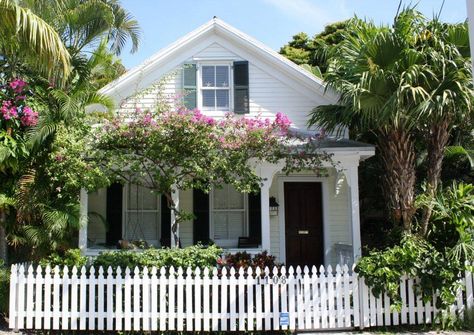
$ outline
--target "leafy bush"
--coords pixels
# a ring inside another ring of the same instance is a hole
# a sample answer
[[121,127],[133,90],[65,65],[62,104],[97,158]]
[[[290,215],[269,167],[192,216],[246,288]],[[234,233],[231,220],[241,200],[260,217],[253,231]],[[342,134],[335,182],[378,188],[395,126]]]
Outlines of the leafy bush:
[[234,254],[229,254],[225,255],[225,258],[220,260],[219,263],[222,266],[238,268],[246,268],[250,267],[253,269],[259,268],[263,270],[267,266],[271,271],[275,266],[280,267],[278,266],[282,265],[276,262],[276,257],[272,255],[269,255],[267,251],[262,252],[253,256],[248,253],[244,251],[245,252],[238,252]]
[[7,314],[8,310],[9,298],[9,289],[10,271],[8,267],[4,266],[3,261],[0,260],[0,315],[4,314],[3,315]]
[[48,265],[53,268],[56,266],[62,267],[66,265],[71,268],[71,267],[75,266],[79,268],[87,264],[87,257],[81,255],[80,249],[69,249],[62,253],[57,252],[53,253],[47,257],[40,260],[39,263],[41,266],[45,267]]
[[368,286],[372,288],[373,294],[377,296],[383,292],[387,293],[391,299],[394,307],[400,310],[401,304],[401,298],[399,292],[400,278],[405,274],[411,277],[416,277],[421,280],[415,287],[417,294],[421,294],[429,299],[435,292],[439,292],[439,297],[436,301],[437,308],[445,309],[455,302],[456,290],[460,287],[459,280],[462,276],[464,268],[460,262],[449,258],[435,248],[427,241],[411,235],[405,235],[400,245],[380,251],[373,251],[367,256],[361,258],[354,270],[364,278]]
[[217,261],[222,253],[222,249],[214,245],[208,246],[197,245],[184,248],[169,248],[157,249],[151,248],[139,252],[127,250],[115,251],[110,251],[102,253],[94,259],[93,264],[96,267],[103,266],[106,270],[109,266],[114,269],[119,266],[123,269],[127,267],[132,268],[136,267],[140,268],[149,267],[168,267],[172,266],[185,268],[189,267],[193,269],[197,267],[204,268],[208,267],[213,267],[217,265]]

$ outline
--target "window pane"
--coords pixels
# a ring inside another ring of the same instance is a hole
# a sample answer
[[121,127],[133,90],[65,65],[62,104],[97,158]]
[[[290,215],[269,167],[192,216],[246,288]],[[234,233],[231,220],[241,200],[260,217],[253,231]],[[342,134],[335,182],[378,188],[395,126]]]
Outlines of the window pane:
[[141,193],[138,186],[136,185],[129,185],[128,190],[129,188],[128,199],[128,209],[135,210],[140,209],[141,207],[142,198],[141,197]]
[[141,208],[145,210],[156,210],[157,208],[157,199],[156,195],[152,193],[150,189],[142,187],[141,186],[141,191],[143,194],[143,204]]
[[216,86],[219,87],[228,87],[229,85],[229,70],[228,66],[216,66]]
[[203,66],[202,69],[202,86],[207,87],[215,87],[215,67],[213,66]]
[[228,228],[227,226],[228,234],[228,239],[233,239],[237,240],[238,238],[239,237],[244,235],[244,213],[242,212],[229,212],[228,215]]
[[215,188],[213,194],[214,205],[214,209],[227,209],[227,192],[228,186],[224,184],[223,188]]
[[229,200],[228,208],[231,209],[243,209],[244,207],[244,194],[237,191],[234,187],[230,186],[229,185],[228,202]]
[[214,229],[214,234],[213,239],[226,239],[228,238],[227,229],[227,217],[226,213],[214,213],[213,217]]
[[229,91],[227,90],[217,90],[216,92],[217,108],[221,108],[228,109],[229,107]]
[[196,90],[192,90],[186,89],[184,95],[185,93],[184,100],[184,104],[187,109],[193,109],[197,107],[196,92]]
[[215,90],[204,90],[202,91],[203,97],[203,107],[205,107],[210,108],[208,107],[214,108],[215,106]]
[[185,87],[190,87],[188,86],[195,87],[196,85],[196,64],[186,64],[184,65],[183,74],[183,83]]

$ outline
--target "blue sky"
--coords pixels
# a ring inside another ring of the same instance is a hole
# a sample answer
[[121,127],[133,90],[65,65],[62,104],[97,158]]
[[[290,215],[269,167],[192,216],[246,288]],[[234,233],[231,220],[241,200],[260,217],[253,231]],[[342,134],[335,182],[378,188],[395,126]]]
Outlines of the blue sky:
[[[399,0],[170,0],[122,0],[122,4],[137,18],[142,28],[142,40],[140,48],[137,53],[131,54],[126,50],[121,56],[124,65],[129,68],[139,64],[162,48],[201,25],[208,21],[215,15],[244,32],[254,37],[276,50],[291,39],[291,36],[301,31],[313,35],[321,31],[326,24],[346,19],[356,14],[360,17],[370,18],[379,23],[387,23],[392,20],[398,6]],[[450,22],[463,22],[466,18],[466,0],[446,0],[441,16],[443,20]],[[418,9],[429,17],[438,12],[443,0],[418,0],[405,3],[418,3]]]

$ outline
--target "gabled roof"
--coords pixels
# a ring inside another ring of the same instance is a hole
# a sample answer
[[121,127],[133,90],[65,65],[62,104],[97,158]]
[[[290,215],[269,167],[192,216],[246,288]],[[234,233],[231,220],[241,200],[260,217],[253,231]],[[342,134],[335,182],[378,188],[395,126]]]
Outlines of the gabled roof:
[[100,90],[101,93],[107,95],[117,102],[117,103],[152,84],[156,80],[146,79],[150,75],[155,78],[159,78],[181,64],[186,59],[179,59],[179,55],[185,55],[199,42],[214,34],[250,52],[261,60],[276,67],[283,73],[308,89],[328,99],[328,103],[336,103],[338,99],[337,95],[331,90],[327,90],[323,81],[255,39],[215,17],[213,19],[161,50],[138,66],[128,71],[123,75]]

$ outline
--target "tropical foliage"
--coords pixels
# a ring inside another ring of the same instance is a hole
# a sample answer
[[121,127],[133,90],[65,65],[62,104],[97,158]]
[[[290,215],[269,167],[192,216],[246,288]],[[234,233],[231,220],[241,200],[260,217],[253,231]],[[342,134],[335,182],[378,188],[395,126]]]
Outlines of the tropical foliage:
[[[78,198],[81,187],[91,190],[106,184],[108,179],[84,156],[86,143],[84,139],[89,132],[85,107],[94,103],[112,107],[110,100],[97,93],[98,89],[124,72],[123,66],[115,57],[130,40],[133,52],[139,44],[139,28],[135,19],[116,1],[26,1],[0,3],[16,10],[18,27],[0,36],[0,46],[11,45],[17,49],[1,49],[2,78],[0,128],[4,140],[0,146],[0,165],[2,186],[0,192],[2,200],[0,218],[10,244],[16,247],[27,245],[34,248],[28,250],[38,257],[41,253],[68,248],[78,228]],[[39,37],[39,32],[52,32],[66,54],[67,63],[61,61],[61,55],[50,56],[47,49],[41,56],[48,57],[51,73],[38,66],[30,61],[30,53],[18,52],[20,47],[26,47],[29,42],[20,36],[22,29],[29,29],[29,38],[37,36],[40,44],[53,37]],[[9,43],[9,39],[19,39],[18,46]],[[38,21],[26,22],[27,18]],[[59,69],[66,63],[67,68]],[[36,32],[30,29],[41,28]]]
[[350,21],[348,32],[343,33],[345,38],[333,51],[325,78],[329,85],[340,93],[340,104],[317,107],[313,113],[309,124],[318,124],[330,130],[336,130],[343,126],[350,128],[356,134],[373,134],[373,139],[378,146],[381,164],[383,168],[382,188],[388,213],[395,224],[400,224],[406,232],[412,232],[416,227],[423,234],[427,233],[431,206],[427,204],[419,228],[412,224],[416,210],[415,197],[417,151],[424,147],[427,152],[427,192],[433,196],[439,182],[444,151],[448,144],[451,130],[461,123],[469,123],[472,116],[471,102],[472,88],[470,61],[466,54],[468,49],[467,28],[465,24],[444,24],[435,19],[429,20],[413,9],[406,9],[398,14],[392,26],[378,26],[371,22],[356,18]]

